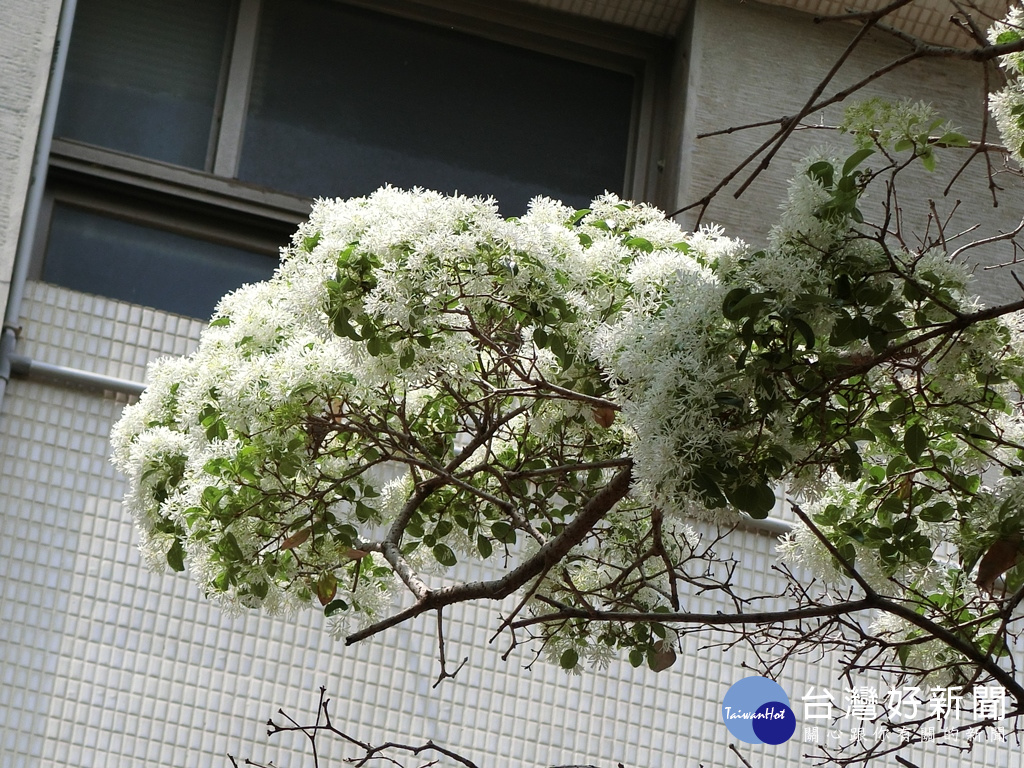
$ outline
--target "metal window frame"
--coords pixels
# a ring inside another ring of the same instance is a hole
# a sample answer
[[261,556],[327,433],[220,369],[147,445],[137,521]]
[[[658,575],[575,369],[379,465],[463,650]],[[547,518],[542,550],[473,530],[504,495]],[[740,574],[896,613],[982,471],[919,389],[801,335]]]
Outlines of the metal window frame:
[[213,175],[233,179],[237,174],[256,52],[262,4],[262,0],[239,0],[236,26],[231,44],[221,118],[217,129],[216,151],[213,167]]
[[624,196],[663,206],[670,205],[660,177],[664,158],[666,137],[662,108],[668,97],[674,42],[670,39],[588,18],[517,2],[494,3],[487,0],[333,0],[340,3],[422,23],[462,32],[478,37],[634,76],[638,85],[634,93],[623,188]]
[[[62,202],[110,216],[275,256],[286,239],[272,244],[265,234],[276,225],[291,230],[308,216],[311,200],[236,180],[257,49],[263,0],[237,0],[233,21],[229,26],[205,169],[188,168],[72,140],[50,137],[47,188],[34,241],[31,276],[40,276],[54,202]],[[602,22],[520,3],[494,3],[481,0],[329,0],[338,3],[502,43],[632,75],[636,80],[623,186],[625,196],[661,204],[660,155],[664,138],[659,109],[666,98],[672,43],[667,39]],[[244,224],[254,225],[252,236],[244,233]]]

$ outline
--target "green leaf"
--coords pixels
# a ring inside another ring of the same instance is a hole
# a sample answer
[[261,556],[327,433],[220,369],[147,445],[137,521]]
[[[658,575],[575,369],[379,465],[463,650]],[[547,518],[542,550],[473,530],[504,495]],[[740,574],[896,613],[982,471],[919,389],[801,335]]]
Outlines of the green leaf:
[[253,595],[262,600],[266,597],[269,591],[269,584],[265,581],[258,581],[249,585],[249,589]]
[[901,664],[906,667],[911,649],[909,645],[902,645],[897,648],[897,655]]
[[1022,39],[1021,33],[1014,29],[1005,29],[998,34],[995,41],[996,45],[1005,45],[1014,43]]
[[481,534],[477,535],[477,548],[481,556],[486,559],[491,556],[493,549],[490,540]]
[[920,519],[926,522],[944,522],[952,518],[954,511],[954,507],[948,502],[944,501],[940,501],[924,509],[920,513]]
[[344,308],[333,316],[332,324],[335,335],[355,341],[360,341],[361,337],[357,331],[350,323],[350,312]]
[[830,341],[834,346],[842,346],[852,341],[865,339],[871,331],[871,324],[868,318],[861,315],[854,317],[841,317],[836,320],[831,334]]
[[915,302],[919,301],[925,297],[925,294],[917,284],[907,279],[903,286],[903,294],[906,301]]
[[563,652],[560,658],[560,665],[563,669],[568,670],[575,669],[579,661],[579,653],[573,648],[569,648]]
[[863,468],[862,459],[859,452],[856,448],[851,448],[840,455],[839,459],[835,467],[837,472],[842,479],[851,482],[859,479]]
[[832,188],[835,170],[831,163],[824,161],[820,161],[811,165],[807,171],[808,175],[823,187],[827,189]]
[[645,659],[645,655],[643,651],[634,647],[629,654],[629,660],[632,667],[636,668],[642,665]]
[[815,337],[810,325],[802,319],[793,317],[791,321],[796,331],[804,338],[805,344],[805,349],[809,350],[813,349],[815,342]]
[[455,566],[458,562],[455,553],[448,546],[443,543],[437,543],[432,547],[432,552],[436,560],[442,565],[449,567]]
[[773,297],[772,292],[752,293],[744,296],[730,304],[729,297],[738,290],[746,289],[735,289],[728,294],[723,302],[723,313],[727,319],[736,320],[746,317],[755,318],[759,316],[761,310],[767,303],[768,299]]
[[907,428],[904,438],[904,448],[909,458],[914,462],[919,462],[923,453],[927,448],[929,444],[929,440],[927,432],[918,424],[914,424]]
[[927,171],[932,172],[935,170],[936,164],[935,154],[933,148],[930,146],[921,151],[919,156],[923,166]]
[[625,240],[625,244],[627,247],[636,249],[648,253],[652,252],[654,248],[653,244],[647,239],[640,237],[631,237]]
[[278,464],[278,470],[283,478],[292,478],[297,474],[303,463],[303,459],[293,453],[289,453],[282,457]]
[[503,521],[497,521],[491,524],[491,532],[493,537],[500,542],[506,544],[514,544],[516,540],[516,533],[512,526]]
[[879,505],[878,510],[880,517],[887,517],[890,519],[894,516],[903,513],[906,505],[897,495],[890,495]]
[[302,249],[307,252],[311,252],[317,245],[320,241],[321,237],[321,233],[319,231],[311,235],[303,238]]
[[341,599],[335,599],[328,603],[323,610],[325,617],[330,617],[342,611],[348,610],[348,606],[347,602]]
[[873,149],[860,149],[848,157],[842,169],[842,176],[848,177],[855,168],[868,157],[875,153]]
[[415,360],[415,352],[414,348],[410,346],[406,346],[402,352],[399,359],[399,365],[403,370],[411,367]]
[[218,327],[230,325],[231,321],[230,316],[224,316],[214,320],[210,322],[210,327]]
[[731,505],[757,519],[765,519],[776,504],[776,499],[774,491],[768,483],[763,482],[758,484],[743,485],[725,493]]
[[221,553],[229,557],[231,560],[240,561],[244,559],[244,554],[235,537],[230,531],[224,535],[220,542],[220,549]]
[[551,350],[561,363],[566,367],[564,362],[567,352],[563,338],[557,334],[553,334],[548,337]]
[[990,426],[982,422],[974,422],[969,426],[966,434],[970,437],[990,441],[998,441],[999,439],[995,432],[991,428]]
[[895,536],[901,539],[917,529],[917,519],[914,517],[902,517],[894,522],[892,529]]
[[184,561],[184,552],[181,540],[176,538],[167,553],[166,558],[169,566],[176,572],[181,572],[185,570]]
[[738,302],[750,295],[750,291],[746,288],[740,287],[729,291],[723,300],[723,314],[726,319],[736,321],[742,316],[735,312],[735,307]]
[[937,141],[938,144],[948,146],[961,147],[965,147],[969,146],[969,141],[966,136],[957,132],[950,131],[943,134]]

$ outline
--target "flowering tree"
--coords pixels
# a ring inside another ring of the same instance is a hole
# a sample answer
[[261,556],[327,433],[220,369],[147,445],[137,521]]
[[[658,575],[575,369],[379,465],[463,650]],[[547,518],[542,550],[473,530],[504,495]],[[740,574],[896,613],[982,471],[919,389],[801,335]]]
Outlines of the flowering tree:
[[[986,308],[969,292],[970,270],[938,226],[912,246],[892,222],[898,175],[915,162],[931,168],[943,147],[980,148],[917,105],[870,102],[851,109],[844,126],[858,145],[851,155],[811,157],[791,185],[786,210],[759,250],[711,228],[686,233],[658,210],[605,195],[581,212],[538,198],[521,219],[501,219],[493,201],[385,188],[365,198],[319,202],[294,238],[275,277],[224,297],[195,354],[154,364],[147,392],[124,415],[113,432],[114,460],[130,481],[125,505],[136,518],[147,563],[190,571],[208,598],[227,607],[287,611],[319,604],[333,633],[351,643],[430,611],[471,600],[517,596],[501,626],[515,641],[526,632],[567,670],[620,652],[657,670],[672,665],[678,635],[698,626],[771,638],[793,654],[830,645],[854,656],[877,653],[875,666],[964,687],[997,683],[1011,699],[1008,718],[1024,713],[1015,649],[1024,598],[1024,420],[1020,394],[1024,381],[1023,301]],[[699,520],[731,526],[770,514],[781,486],[802,524],[780,547],[794,570],[783,609],[755,611],[733,582],[734,567],[692,525]],[[992,30],[987,49],[1005,65],[1010,84],[992,101],[1012,158],[1020,164],[1024,127],[1020,10]],[[718,593],[724,610],[711,615],[685,611],[687,595]],[[875,209],[861,202],[877,188]]]

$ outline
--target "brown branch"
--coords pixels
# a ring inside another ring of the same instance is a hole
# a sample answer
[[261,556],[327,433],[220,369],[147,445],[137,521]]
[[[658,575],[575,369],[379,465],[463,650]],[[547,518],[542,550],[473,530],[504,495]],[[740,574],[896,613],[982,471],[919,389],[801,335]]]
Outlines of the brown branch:
[[900,8],[913,2],[915,0],[896,0],[888,5],[878,9],[861,11],[850,11],[840,14],[814,16],[814,22],[815,24],[837,21],[863,21],[878,20]]
[[572,619],[585,619],[596,622],[620,622],[643,623],[649,622],[691,624],[714,626],[784,623],[803,619],[829,617],[849,614],[880,607],[876,596],[872,595],[861,599],[805,608],[732,614],[719,613],[661,612],[589,611],[548,600],[544,600],[559,609],[555,612],[522,619],[510,624],[511,628],[518,629],[534,625]]
[[[819,109],[815,107],[816,101],[828,84],[881,16],[877,15],[867,20],[826,74],[819,82],[797,114],[780,128],[773,140],[773,145],[763,157],[757,167],[740,186],[733,196],[738,199],[761,172],[770,166],[771,161],[792,133],[796,125],[808,115]],[[897,8],[913,0],[897,0],[890,7]]]
[[575,546],[580,543],[606,513],[627,495],[632,479],[632,463],[621,470],[583,506],[579,514],[555,537],[539,548],[537,552],[501,578],[492,580],[459,584],[436,590],[430,590],[413,605],[385,619],[348,636],[345,641],[346,645],[351,645],[426,612],[457,603],[480,599],[502,599],[515,591],[559,562]]
[[950,21],[958,26],[977,43],[981,45],[987,44],[987,40],[984,30],[975,21],[971,13],[957,0],[949,0],[951,4],[955,7],[962,18],[957,18],[956,15],[950,17]]
[[[974,241],[960,247],[949,256],[949,260],[953,261],[964,252],[972,248],[985,245],[1004,240],[1011,240],[1024,229],[1024,217],[1021,221],[1013,230],[1008,232]],[[1005,264],[994,266],[1007,266]],[[987,269],[996,267],[984,267]]]
[[729,749],[734,752],[746,768],[752,768],[751,764],[745,759],[739,751],[735,744],[731,743],[729,745]]
[[549,475],[563,475],[570,472],[585,471],[596,469],[615,468],[622,467],[630,463],[630,458],[619,458],[602,461],[582,462],[542,468],[534,470],[516,471],[506,473],[506,477],[511,480]]
[[957,317],[913,338],[892,346],[860,362],[850,364],[842,367],[833,378],[835,380],[844,379],[864,373],[885,362],[899,358],[901,354],[924,342],[964,330],[974,324],[1024,310],[1024,299],[1014,302],[984,309],[974,313]]
[[431,688],[436,688],[443,680],[451,678],[453,679],[469,660],[468,656],[463,659],[454,672],[447,671],[443,625],[442,609],[437,609],[437,631],[440,671],[437,679]]
[[[771,160],[803,119],[833,104],[841,102],[881,77],[914,61],[925,58],[945,58],[984,63],[1008,54],[1024,51],[1024,40],[998,44],[990,44],[967,48],[929,44],[919,38],[903,33],[899,37],[912,48],[908,53],[875,70],[849,86],[823,99],[816,101],[839,68],[846,60],[869,29],[877,27],[882,18],[914,0],[896,0],[883,8],[828,17],[817,17],[814,21],[864,21],[863,26],[829,71],[819,82],[802,109],[794,116],[762,121],[760,125],[779,124],[780,128],[746,157],[731,171],[720,179],[710,191],[698,200],[673,212],[671,217],[698,207],[702,210],[697,223],[712,200],[746,167],[768,150],[755,169],[734,194],[738,198],[761,172],[769,166]],[[731,133],[734,129],[724,129],[707,135]]]
[[1015,698],[1018,711],[1024,708],[1024,689],[1011,674],[998,665],[995,660],[982,653],[974,646],[949,630],[937,624],[911,608],[891,598],[879,595],[864,578],[838,551],[832,543],[797,504],[791,504],[791,509],[864,591],[867,599],[873,602],[875,608],[903,619],[917,627],[955,651],[999,682],[1007,692]]
[[397,749],[409,752],[414,755],[418,755],[426,751],[434,751],[460,763],[468,768],[479,768],[476,764],[467,758],[451,750],[436,744],[431,740],[417,746],[396,742],[389,742],[370,748],[362,758],[350,762],[357,767],[366,765],[372,759],[377,758],[379,754],[387,750]]
[[794,119],[790,116],[782,116],[784,117],[767,120],[759,121],[697,134],[696,139],[702,139],[722,135],[726,135],[741,131],[746,130],[780,124],[785,124]]

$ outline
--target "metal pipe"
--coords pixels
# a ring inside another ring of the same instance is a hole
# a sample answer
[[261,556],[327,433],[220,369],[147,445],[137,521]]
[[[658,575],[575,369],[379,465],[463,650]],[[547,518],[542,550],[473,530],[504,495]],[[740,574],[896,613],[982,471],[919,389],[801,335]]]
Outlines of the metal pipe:
[[777,518],[770,517],[762,519],[751,519],[743,521],[743,527],[761,532],[779,535],[791,532],[794,528],[793,523]]
[[42,378],[57,382],[139,396],[146,389],[146,384],[130,380],[58,365],[35,361],[26,356],[13,354],[9,357],[11,374],[26,378]]
[[12,371],[12,359],[20,326],[21,308],[46,180],[50,151],[60,94],[66,66],[68,43],[78,0],[63,0],[55,38],[49,81],[43,106],[28,192],[23,212],[18,244],[16,250],[7,303],[0,340],[0,406]]

